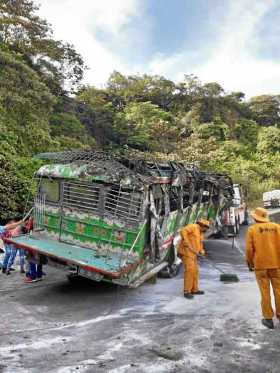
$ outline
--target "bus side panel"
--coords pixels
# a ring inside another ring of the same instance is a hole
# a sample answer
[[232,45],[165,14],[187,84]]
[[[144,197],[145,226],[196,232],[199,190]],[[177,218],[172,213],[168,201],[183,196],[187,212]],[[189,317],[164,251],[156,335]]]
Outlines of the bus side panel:
[[[61,225],[61,219],[60,210],[54,208],[48,209],[46,205],[43,219],[39,227],[43,229],[50,238],[58,239],[66,243],[84,246],[86,247],[122,250],[125,252],[129,250],[137,238],[137,241],[134,246],[134,250],[141,258],[143,255],[144,247],[145,243],[146,227],[143,230],[142,224],[138,228],[128,229],[116,224],[112,224],[89,214],[64,213]],[[138,234],[141,228],[140,236]]]

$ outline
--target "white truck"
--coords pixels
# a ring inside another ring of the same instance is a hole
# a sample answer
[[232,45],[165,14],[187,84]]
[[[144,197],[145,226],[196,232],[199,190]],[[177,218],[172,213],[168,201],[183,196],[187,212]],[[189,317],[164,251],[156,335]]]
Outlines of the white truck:
[[224,235],[234,235],[238,234],[240,229],[240,225],[248,225],[248,214],[247,205],[245,201],[245,192],[240,184],[233,184],[234,193],[232,201],[232,205],[226,209],[222,212],[221,221],[222,221],[223,231]]
[[263,195],[263,204],[264,208],[276,208],[280,207],[280,190],[271,190],[273,191],[264,192]]

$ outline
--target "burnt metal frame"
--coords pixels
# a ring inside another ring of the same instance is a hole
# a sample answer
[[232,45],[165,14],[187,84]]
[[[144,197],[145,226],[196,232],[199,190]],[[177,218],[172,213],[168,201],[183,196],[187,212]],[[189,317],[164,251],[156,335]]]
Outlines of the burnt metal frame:
[[[64,208],[68,208],[77,210],[86,211],[85,210],[97,215],[102,219],[105,217],[117,219],[131,226],[138,225],[142,218],[143,212],[143,194],[140,192],[132,190],[123,190],[120,186],[114,190],[116,190],[117,194],[112,193],[114,185],[107,185],[96,183],[70,181],[63,179],[54,179],[59,183],[60,193],[60,197],[58,202],[54,202],[45,200],[46,205],[55,206],[60,210],[61,220],[60,225],[62,225],[62,221],[64,214]],[[41,181],[45,178],[40,178],[37,187],[37,193],[35,199],[40,197],[43,193],[40,193]],[[92,196],[90,191],[95,191],[98,197],[94,199],[95,203],[95,207],[91,207]],[[66,196],[70,191],[75,197],[71,200]],[[135,200],[134,193],[138,193],[141,197],[137,200]],[[80,192],[78,188],[85,189]],[[81,197],[80,201],[77,200]]]
[[101,151],[92,151],[94,150],[86,151],[77,150],[75,151],[67,151],[52,153],[43,153],[36,155],[36,158],[44,160],[48,160],[54,163],[60,163],[65,164],[80,161],[87,163],[102,161],[113,161],[118,163],[127,170],[127,172],[131,171],[136,174],[139,174],[143,176],[164,177],[171,178],[182,173],[197,173],[198,171],[194,165],[180,162],[170,161],[153,158],[154,159],[147,160],[140,158],[131,158],[109,154]]

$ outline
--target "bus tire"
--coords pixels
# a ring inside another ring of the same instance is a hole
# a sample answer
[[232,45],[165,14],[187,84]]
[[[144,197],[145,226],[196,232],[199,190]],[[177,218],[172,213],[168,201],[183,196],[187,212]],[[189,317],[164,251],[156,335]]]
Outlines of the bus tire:
[[178,261],[176,257],[176,251],[174,246],[173,244],[170,248],[170,249],[167,260],[168,261],[168,265],[159,272],[159,277],[166,278],[172,278],[178,275],[180,268],[180,264],[177,263]]
[[227,226],[223,226],[220,231],[221,238],[220,236],[220,238],[224,239],[228,239],[229,235],[229,227]]
[[249,225],[249,219],[248,212],[246,209],[245,214],[244,220],[242,225],[247,226]]
[[70,273],[66,275],[67,278],[70,284],[75,284],[79,282],[80,281],[82,277],[76,274],[75,274]]
[[237,218],[235,222],[235,234],[238,235],[240,231],[240,229],[239,218]]
[[179,272],[180,268],[180,265],[173,263],[174,264],[170,265],[167,266],[158,273],[160,274],[158,274],[160,278],[169,278],[169,279],[177,276]]

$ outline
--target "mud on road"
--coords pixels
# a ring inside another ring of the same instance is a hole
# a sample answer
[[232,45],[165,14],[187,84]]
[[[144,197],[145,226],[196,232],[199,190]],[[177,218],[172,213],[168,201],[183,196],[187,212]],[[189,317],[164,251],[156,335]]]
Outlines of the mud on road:
[[[207,293],[190,301],[182,297],[182,272],[174,279],[158,279],[156,283],[147,283],[133,290],[85,281],[70,284],[63,273],[46,267],[47,275],[44,282],[26,285],[18,271],[9,276],[0,274],[1,315],[0,332],[0,372],[10,373],[85,372],[109,372],[114,373],[139,372],[182,372],[213,373],[252,372],[256,373],[273,372],[278,373],[280,364],[279,348],[280,344],[280,326],[271,331],[264,328],[260,322],[259,294],[254,279],[254,274],[248,272],[241,254],[232,248],[231,241],[215,240],[207,242],[207,250],[210,258],[226,272],[239,274],[240,283],[224,284],[219,281],[219,273],[206,262],[201,262],[201,287]],[[243,232],[237,243],[241,251],[243,250]]]

